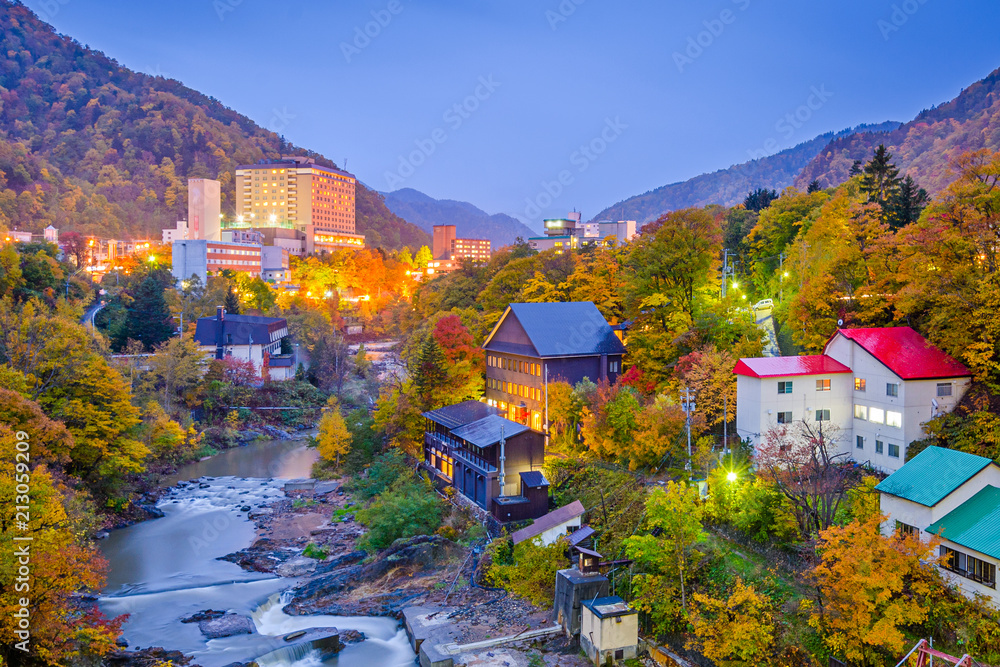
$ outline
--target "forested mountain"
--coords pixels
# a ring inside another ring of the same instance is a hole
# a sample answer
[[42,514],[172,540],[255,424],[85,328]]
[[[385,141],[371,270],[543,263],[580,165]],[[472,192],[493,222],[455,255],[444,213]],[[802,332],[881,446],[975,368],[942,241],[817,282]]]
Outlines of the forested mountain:
[[856,159],[866,163],[880,143],[888,148],[901,172],[911,176],[932,194],[939,192],[955,178],[949,169],[950,163],[963,152],[985,148],[996,150],[1000,145],[1000,68],[982,80],[966,88],[954,99],[929,110],[922,111],[915,119],[887,132],[867,132],[836,138],[805,166],[795,183],[800,189],[817,178],[824,187],[845,182]]
[[780,152],[714,172],[697,176],[688,180],[663,186],[614,204],[594,216],[594,220],[615,219],[635,219],[641,224],[654,220],[664,213],[689,207],[699,207],[711,204],[730,206],[743,201],[747,193],[758,188],[780,190],[792,184],[801,171],[831,140],[860,132],[883,131],[897,128],[900,123],[887,122],[875,125],[864,125],[836,133],[830,132]]
[[434,225],[455,225],[457,236],[461,238],[478,238],[490,240],[494,250],[513,243],[518,236],[525,239],[539,234],[514,218],[502,213],[491,215],[470,203],[452,200],[438,200],[411,188],[405,188],[385,194],[385,201],[390,210],[397,215],[430,233]]
[[[0,224],[38,232],[47,225],[110,237],[149,237],[186,215],[186,178],[193,177],[219,178],[223,186],[223,211],[233,211],[234,166],[287,154],[307,154],[326,166],[334,163],[318,154],[289,144],[282,137],[213,99],[170,79],[133,72],[104,55],[56,32],[18,1],[0,0]],[[358,231],[369,236],[372,244],[394,247],[427,243],[426,234],[388,211],[379,195],[358,184]]]

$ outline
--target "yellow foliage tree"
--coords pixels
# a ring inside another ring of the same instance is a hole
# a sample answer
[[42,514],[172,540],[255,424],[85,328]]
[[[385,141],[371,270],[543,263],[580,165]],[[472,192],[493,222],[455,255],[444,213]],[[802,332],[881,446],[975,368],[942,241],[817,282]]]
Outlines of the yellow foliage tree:
[[[23,655],[15,645],[26,639],[19,614],[27,613],[30,626],[29,651],[39,663],[49,665],[73,664],[78,656],[103,655],[114,648],[123,617],[110,622],[97,612],[88,612],[78,604],[74,594],[81,590],[99,591],[104,583],[104,562],[97,550],[76,536],[65,507],[73,492],[59,485],[43,464],[31,468],[30,457],[35,433],[30,425],[17,432],[0,422],[0,498],[3,502],[0,511],[0,656],[6,664],[14,657],[18,665]],[[22,566],[29,574],[20,574]]]
[[738,578],[729,599],[723,600],[697,593],[693,595],[695,603],[691,619],[697,641],[689,641],[688,646],[699,650],[719,667],[738,667],[770,664],[769,658],[774,649],[776,624],[773,615],[773,604],[768,597],[757,592],[752,585],[746,585]]
[[339,458],[350,451],[351,437],[339,408],[339,404],[335,397],[331,397],[327,404],[328,409],[324,413],[319,423],[319,433],[317,437],[317,444],[320,455],[324,460],[334,462],[335,467],[339,467]]

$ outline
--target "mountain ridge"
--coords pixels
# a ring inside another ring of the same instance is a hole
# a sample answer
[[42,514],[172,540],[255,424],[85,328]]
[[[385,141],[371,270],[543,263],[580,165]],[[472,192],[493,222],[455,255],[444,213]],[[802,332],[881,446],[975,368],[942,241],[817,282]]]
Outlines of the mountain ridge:
[[525,238],[540,235],[513,217],[502,213],[489,214],[469,202],[449,199],[436,199],[412,188],[402,188],[391,192],[382,194],[390,211],[427,232],[432,233],[433,225],[454,224],[458,238],[481,238],[490,240],[494,250],[513,243],[518,237]]
[[848,179],[850,169],[855,160],[867,161],[880,143],[885,144],[900,172],[911,176],[932,195],[946,187],[954,177],[949,167],[952,161],[966,151],[986,148],[995,150],[1000,149],[1000,67],[982,79],[966,87],[954,98],[917,114],[913,119],[888,132],[868,132],[835,139],[805,166],[795,181],[797,188],[817,178],[824,187],[838,185]]
[[779,191],[792,184],[803,168],[833,139],[860,131],[894,128],[900,124],[894,120],[876,124],[866,124],[835,132],[828,132],[776,153],[656,188],[620,201],[598,213],[591,220],[617,219],[634,219],[641,225],[652,221],[667,212],[678,209],[716,204],[731,206],[742,202],[748,192],[756,188],[775,189]]

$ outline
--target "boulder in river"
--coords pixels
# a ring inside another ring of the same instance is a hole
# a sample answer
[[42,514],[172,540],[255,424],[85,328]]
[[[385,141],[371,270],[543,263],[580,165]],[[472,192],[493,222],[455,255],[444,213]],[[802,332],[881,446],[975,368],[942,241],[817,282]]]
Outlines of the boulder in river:
[[181,623],[194,623],[221,618],[222,616],[226,615],[226,611],[208,609],[196,613],[188,617],[181,619]]
[[275,569],[275,573],[282,577],[301,577],[316,571],[317,563],[316,559],[299,556],[278,565]]
[[209,639],[214,639],[245,634],[256,634],[256,629],[251,618],[246,616],[228,613],[220,617],[199,622],[199,627],[203,635]]

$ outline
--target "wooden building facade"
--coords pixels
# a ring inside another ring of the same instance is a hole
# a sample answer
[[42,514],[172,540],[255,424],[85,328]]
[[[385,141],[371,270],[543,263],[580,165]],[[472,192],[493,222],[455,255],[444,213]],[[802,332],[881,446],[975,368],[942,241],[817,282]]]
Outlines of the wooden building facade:
[[566,303],[532,303],[510,304],[484,344],[487,364],[486,373],[486,402],[511,420],[539,431],[544,430],[546,378],[550,382],[561,381],[575,384],[586,378],[596,383],[603,381],[614,383],[620,375],[625,346],[592,302],[570,302]]
[[[548,512],[548,484],[540,474],[544,459],[544,440],[541,434],[498,415],[493,407],[479,401],[467,401],[425,413],[424,464],[439,480],[503,521],[520,520],[540,516]],[[504,489],[500,487],[501,472],[504,480]]]

